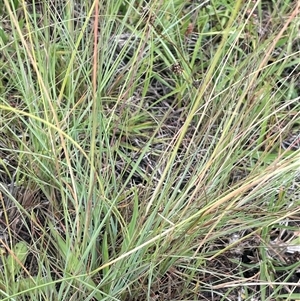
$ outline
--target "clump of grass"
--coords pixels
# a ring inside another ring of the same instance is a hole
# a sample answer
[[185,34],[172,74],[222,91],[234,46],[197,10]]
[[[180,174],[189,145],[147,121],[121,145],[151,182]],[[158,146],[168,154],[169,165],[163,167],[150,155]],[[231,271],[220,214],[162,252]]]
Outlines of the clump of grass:
[[[26,4],[18,1],[5,1],[0,10],[3,16],[0,37],[1,57],[0,94],[1,100],[0,173],[1,229],[1,264],[0,293],[3,300],[25,299],[40,300],[100,300],[229,299],[258,297],[264,300],[282,297],[294,300],[298,294],[293,283],[297,269],[297,229],[299,225],[298,196],[299,151],[297,141],[299,108],[297,71],[299,67],[297,31],[299,7],[280,2],[276,4],[205,2],[205,5],[152,1],[141,11],[134,1],[116,1],[100,6],[97,1],[86,1],[73,6],[69,3]],[[283,231],[292,236],[287,243]]]

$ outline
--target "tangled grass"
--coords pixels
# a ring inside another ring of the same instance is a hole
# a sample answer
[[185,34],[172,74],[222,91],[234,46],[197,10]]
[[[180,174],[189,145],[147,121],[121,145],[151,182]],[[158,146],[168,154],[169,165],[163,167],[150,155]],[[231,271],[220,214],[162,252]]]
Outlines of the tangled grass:
[[0,223],[1,261],[0,293],[2,300],[292,300],[299,299],[299,121],[299,4],[288,1],[227,2],[220,0],[199,2],[171,1],[151,1],[142,8],[139,1],[16,1],[5,0],[0,6],[0,100]]

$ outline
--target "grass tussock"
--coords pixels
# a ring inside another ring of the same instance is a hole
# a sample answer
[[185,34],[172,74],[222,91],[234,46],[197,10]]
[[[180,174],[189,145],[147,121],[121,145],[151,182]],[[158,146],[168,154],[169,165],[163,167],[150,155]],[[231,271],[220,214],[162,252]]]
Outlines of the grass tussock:
[[137,1],[4,1],[0,6],[0,247],[1,262],[0,289],[1,300],[293,300],[299,299],[299,193],[300,189],[299,66],[299,3],[288,1],[202,1],[151,1],[142,5]]

